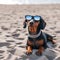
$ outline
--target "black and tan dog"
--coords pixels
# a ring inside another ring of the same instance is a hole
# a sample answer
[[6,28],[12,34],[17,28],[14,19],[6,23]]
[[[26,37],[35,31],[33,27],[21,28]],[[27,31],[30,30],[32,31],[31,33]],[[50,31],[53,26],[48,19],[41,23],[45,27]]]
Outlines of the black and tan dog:
[[[33,18],[29,17],[32,19],[28,20],[29,18],[26,19],[26,16],[28,16],[30,15],[26,15],[25,18],[24,25],[24,27],[25,29],[28,24],[28,28],[29,36],[28,37],[26,50],[27,50],[26,54],[28,55],[32,54],[33,49],[38,49],[38,52],[37,50],[36,55],[41,55],[45,48],[47,48],[47,42],[50,41],[54,44],[55,43],[53,39],[53,37],[48,34],[42,32],[41,30],[43,30],[45,28],[46,24],[46,23],[41,16],[36,15],[36,16],[33,16],[31,17]],[[36,18],[37,19],[37,17],[41,17],[40,18],[40,20],[37,20],[34,19],[34,17],[36,17]]]

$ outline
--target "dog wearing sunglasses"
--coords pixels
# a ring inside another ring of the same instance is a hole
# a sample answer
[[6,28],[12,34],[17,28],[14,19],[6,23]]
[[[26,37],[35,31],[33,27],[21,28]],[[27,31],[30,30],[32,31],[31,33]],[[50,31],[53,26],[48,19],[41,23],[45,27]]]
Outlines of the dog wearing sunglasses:
[[25,20],[23,24],[25,29],[28,24],[28,34],[29,32],[28,37],[26,49],[27,50],[26,53],[28,55],[32,54],[33,49],[37,49],[39,51],[36,51],[36,55],[39,55],[37,56],[41,55],[42,55],[42,54],[45,48],[46,50],[47,46],[47,42],[49,41],[53,43],[54,44],[55,43],[53,39],[53,37],[48,34],[42,32],[41,30],[43,30],[45,28],[46,24],[46,23],[41,16],[35,15],[37,16],[33,16],[27,15],[25,16]]

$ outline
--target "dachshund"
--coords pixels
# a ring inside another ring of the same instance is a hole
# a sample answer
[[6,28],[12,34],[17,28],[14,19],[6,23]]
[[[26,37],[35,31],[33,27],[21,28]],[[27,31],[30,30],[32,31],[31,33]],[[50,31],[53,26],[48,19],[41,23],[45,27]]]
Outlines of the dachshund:
[[23,28],[26,28],[28,25],[28,34],[29,32],[28,37],[26,49],[27,50],[26,53],[28,55],[32,54],[33,49],[37,49],[38,51],[37,50],[35,54],[39,56],[40,54],[41,56],[43,52],[47,47],[47,42],[49,41],[53,43],[54,44],[55,43],[52,36],[48,34],[41,31],[42,30],[46,27],[46,23],[41,16],[37,15],[36,16],[26,15],[25,18],[25,20],[23,24],[24,25]]

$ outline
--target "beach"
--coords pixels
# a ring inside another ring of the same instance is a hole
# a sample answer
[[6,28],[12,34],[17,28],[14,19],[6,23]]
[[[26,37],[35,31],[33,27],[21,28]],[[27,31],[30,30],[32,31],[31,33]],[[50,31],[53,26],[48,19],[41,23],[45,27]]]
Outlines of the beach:
[[[44,4],[38,5],[20,5],[16,4],[18,5],[0,5],[0,60],[60,60],[60,25],[59,27],[60,23],[60,4],[46,4],[42,5]],[[25,19],[25,15],[38,15],[42,16],[42,17],[45,21],[47,25],[46,26],[44,30],[42,31],[45,32],[53,36],[54,36],[54,38],[56,41],[56,45],[54,47],[50,48],[48,48],[44,51],[43,56],[40,57],[35,55],[34,52],[31,56],[27,56],[25,55],[26,49],[25,50],[28,35],[28,31],[26,27],[26,29],[23,28],[23,23]]]

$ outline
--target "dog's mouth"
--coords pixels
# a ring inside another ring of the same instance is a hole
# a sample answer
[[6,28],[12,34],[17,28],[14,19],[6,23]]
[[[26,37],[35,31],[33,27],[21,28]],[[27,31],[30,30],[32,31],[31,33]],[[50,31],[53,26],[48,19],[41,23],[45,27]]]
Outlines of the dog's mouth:
[[37,31],[37,27],[33,25],[29,25],[29,30],[30,34],[35,35]]
[[28,25],[28,32],[29,30],[30,34],[35,35],[37,34],[37,30],[40,23],[41,22],[30,22]]

